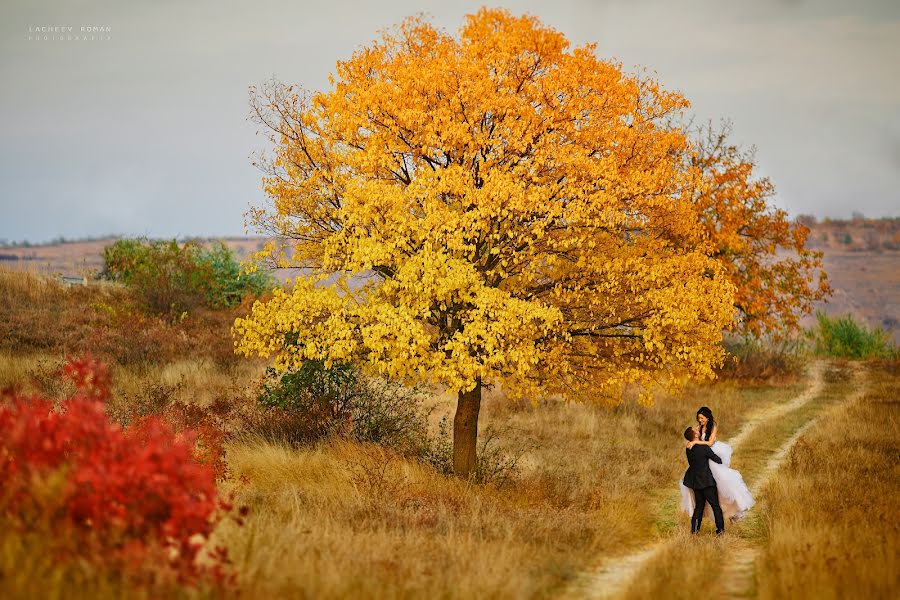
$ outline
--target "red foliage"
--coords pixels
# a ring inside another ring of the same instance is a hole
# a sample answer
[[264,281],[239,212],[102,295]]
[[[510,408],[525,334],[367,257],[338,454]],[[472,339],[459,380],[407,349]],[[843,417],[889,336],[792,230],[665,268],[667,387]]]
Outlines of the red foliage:
[[179,401],[171,402],[163,411],[162,418],[173,427],[175,431],[191,431],[196,433],[196,443],[194,455],[200,462],[211,466],[217,479],[226,479],[228,475],[224,445],[226,436],[224,420],[231,409],[223,400],[215,400],[210,407],[200,407],[194,404],[189,404]]
[[79,396],[85,399],[103,403],[109,399],[110,395],[111,378],[107,366],[88,355],[80,359],[72,359],[63,366],[63,374],[75,384]]
[[[77,385],[78,393],[56,410],[48,399],[5,391],[0,406],[0,514],[16,525],[27,528],[32,519],[49,519],[54,530],[77,537],[68,551],[61,546],[61,559],[74,550],[79,555],[145,578],[149,572],[155,580],[171,573],[180,583],[225,582],[226,550],[216,547],[201,564],[198,559],[211,532],[233,507],[217,495],[214,467],[195,458],[195,434],[189,430],[176,435],[168,424],[155,417],[145,417],[125,430],[110,422],[104,410],[104,401],[109,398],[109,374],[105,366],[88,358],[68,363],[63,372]],[[56,473],[64,474],[62,488],[49,504],[40,488]]]

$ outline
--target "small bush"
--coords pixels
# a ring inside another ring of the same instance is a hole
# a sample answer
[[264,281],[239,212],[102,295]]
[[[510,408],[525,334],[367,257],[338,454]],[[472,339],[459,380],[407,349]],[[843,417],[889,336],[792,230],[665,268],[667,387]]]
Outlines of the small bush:
[[101,277],[121,282],[132,289],[147,309],[153,312],[176,316],[205,304],[205,291],[212,285],[212,273],[198,262],[200,248],[194,244],[186,244],[182,247],[174,240],[169,242],[121,239],[103,250],[104,267]]
[[344,466],[354,487],[361,492],[362,497],[369,499],[371,508],[381,508],[386,502],[394,502],[408,490],[411,484],[410,480],[402,472],[403,461],[401,456],[391,450],[375,445],[365,445],[360,451],[343,459]]
[[[431,465],[436,471],[445,475],[453,475],[453,450],[452,427],[449,417],[445,415],[440,419],[436,435],[431,438],[429,443],[420,457],[423,461]],[[480,453],[476,456],[481,457]]]
[[76,389],[70,378],[60,376],[63,372],[65,361],[45,358],[40,358],[36,366],[27,372],[26,376],[34,388],[45,398],[53,401],[57,404],[61,401],[71,397],[75,394]]
[[231,250],[221,241],[207,248],[191,241],[179,246],[176,240],[160,241],[141,239],[124,239],[108,246],[103,250],[104,267],[101,276],[107,279],[122,282],[135,291],[145,307],[154,312],[178,317],[199,307],[218,309],[237,306],[246,295],[259,295],[274,285],[272,280],[265,272],[243,273]]
[[241,267],[230,248],[221,241],[216,241],[208,248],[201,250],[198,257],[198,262],[210,271],[212,286],[206,290],[206,301],[208,306],[212,308],[221,308],[238,306],[246,296],[259,296],[276,286],[277,282],[266,273],[257,271],[253,272],[242,272]]
[[[446,416],[441,419],[435,436],[430,435],[428,425],[429,411],[423,405],[424,399],[418,390],[407,388],[395,382],[364,376],[353,364],[336,364],[327,370],[322,361],[305,361],[301,368],[279,375],[273,368],[268,370],[258,399],[265,412],[250,419],[250,430],[268,439],[296,444],[307,444],[333,436],[389,448],[405,456],[412,457],[430,465],[441,474],[453,475],[453,446],[450,420]],[[474,481],[483,484],[503,485],[514,479],[518,473],[518,462],[526,451],[511,452],[500,443],[499,431],[489,425],[481,432]]]
[[[528,449],[523,447],[513,452],[501,443],[501,432],[490,424],[480,432],[478,444],[476,464],[473,480],[480,484],[491,484],[501,487],[515,480],[519,474],[519,462]],[[453,475],[453,446],[450,419],[445,415],[439,422],[437,435],[433,437],[420,458],[441,473],[447,475]]]
[[520,475],[519,463],[528,448],[521,447],[516,451],[512,451],[501,443],[501,433],[499,429],[489,425],[484,430],[480,438],[480,446],[477,453],[475,480],[483,484],[492,484],[501,487],[514,481]]
[[336,364],[327,370],[322,361],[307,361],[298,369],[280,374],[272,368],[268,369],[259,397],[259,404],[267,411],[256,430],[264,436],[295,444],[311,443],[332,436],[336,436],[391,447],[407,455],[421,454],[428,443],[427,420],[429,412],[423,406],[424,399],[418,390],[408,388],[398,383],[362,375],[352,364]]
[[148,381],[135,395],[122,394],[119,401],[107,407],[107,411],[115,422],[125,426],[144,417],[162,415],[170,405],[178,399],[184,391],[185,387],[184,378],[173,384],[167,384],[161,381]]
[[865,324],[857,323],[850,314],[843,317],[830,318],[820,311],[817,315],[817,326],[812,330],[808,334],[814,346],[814,352],[821,356],[856,359],[889,358],[897,356],[897,348],[890,339],[888,333],[879,328],[868,328]]
[[788,339],[780,341],[764,340],[751,337],[742,337],[725,341],[726,359],[719,371],[719,375],[727,379],[750,380],[766,380],[793,376],[802,371],[807,351],[801,339]]
[[28,397],[11,391],[3,392],[0,412],[0,538],[38,531],[52,532],[52,542],[42,550],[50,553],[54,564],[85,561],[132,582],[151,585],[224,583],[228,558],[223,548],[203,553],[209,536],[231,507],[217,495],[213,468],[196,460],[193,432],[177,435],[162,421],[154,417],[141,419],[125,430],[109,421],[104,409],[109,396],[109,374],[104,366],[89,359],[69,362],[63,369],[78,391],[55,411],[51,401],[39,396]]

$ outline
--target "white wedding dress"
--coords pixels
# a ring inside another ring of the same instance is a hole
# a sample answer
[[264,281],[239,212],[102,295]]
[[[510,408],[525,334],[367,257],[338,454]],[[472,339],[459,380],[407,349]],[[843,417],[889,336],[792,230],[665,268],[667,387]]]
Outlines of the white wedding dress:
[[[755,503],[754,498],[746,485],[740,472],[730,467],[732,452],[731,446],[718,440],[711,445],[712,451],[722,459],[722,465],[710,460],[709,465],[716,483],[720,505],[725,519],[740,519]],[[681,483],[681,510],[691,516],[695,508],[694,491]],[[713,514],[710,506],[707,502],[704,513],[704,518],[713,519]]]

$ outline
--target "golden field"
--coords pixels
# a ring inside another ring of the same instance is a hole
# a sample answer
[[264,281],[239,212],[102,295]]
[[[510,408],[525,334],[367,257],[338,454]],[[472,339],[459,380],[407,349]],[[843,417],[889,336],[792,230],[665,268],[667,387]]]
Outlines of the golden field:
[[[691,385],[681,397],[660,397],[651,408],[628,401],[616,407],[553,402],[513,403],[496,389],[485,399],[480,430],[517,463],[492,482],[476,485],[442,474],[429,465],[386,448],[338,439],[295,448],[233,426],[225,446],[229,477],[220,484],[251,510],[244,526],[224,524],[214,538],[229,549],[239,584],[233,595],[249,598],[437,598],[666,597],[710,596],[888,598],[900,591],[897,566],[898,530],[900,430],[897,364],[808,363],[804,372],[767,380],[741,379]],[[66,356],[92,351],[112,364],[113,394],[109,412],[123,418],[177,401],[203,408],[221,401],[243,406],[254,401],[266,364],[231,357],[230,314],[199,313],[177,323],[140,315],[122,288],[105,286],[65,287],[37,276],[3,271],[0,275],[4,319],[0,329],[0,387],[17,386],[61,398],[72,392],[51,377]],[[687,520],[676,513],[677,483],[686,466],[681,434],[701,405],[712,406],[726,440],[741,433],[733,464],[758,494],[759,505],[721,540],[706,531],[698,540],[687,535]],[[36,562],[26,580],[5,575],[15,569],[8,554],[0,557],[0,579],[10,597],[92,597],[142,594],[105,583],[101,573],[72,587],[49,565]],[[454,408],[451,397],[436,392],[429,397],[432,428]],[[593,575],[599,571],[615,572],[624,563],[632,570],[614,580]],[[653,551],[635,565],[628,558],[649,548]],[[773,459],[790,442],[783,460]]]

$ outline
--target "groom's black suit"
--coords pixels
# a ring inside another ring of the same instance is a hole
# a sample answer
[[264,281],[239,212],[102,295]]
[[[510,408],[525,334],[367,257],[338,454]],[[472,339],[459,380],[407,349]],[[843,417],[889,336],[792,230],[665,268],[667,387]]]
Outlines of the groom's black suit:
[[685,451],[689,465],[684,477],[683,485],[694,490],[695,502],[695,507],[692,519],[692,532],[699,532],[706,503],[709,502],[713,512],[717,533],[724,532],[724,517],[719,503],[716,483],[709,466],[709,459],[721,464],[722,460],[713,452],[709,446],[698,444]]

